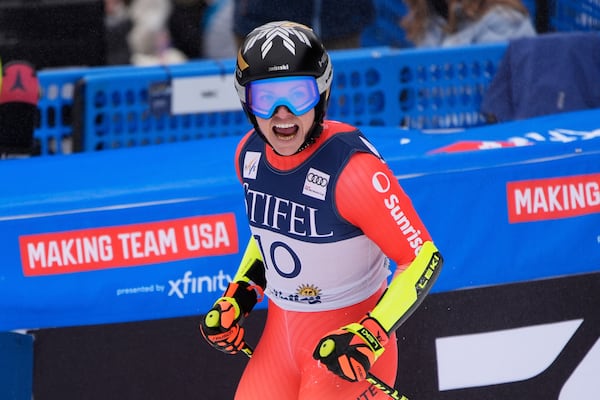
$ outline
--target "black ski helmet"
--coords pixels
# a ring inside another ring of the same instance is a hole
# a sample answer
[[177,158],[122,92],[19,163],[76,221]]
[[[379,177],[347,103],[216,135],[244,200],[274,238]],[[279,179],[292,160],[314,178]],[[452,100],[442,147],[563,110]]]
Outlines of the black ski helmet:
[[291,21],[276,21],[259,26],[247,35],[238,52],[235,73],[235,86],[243,108],[248,118],[258,133],[262,135],[258,127],[256,119],[247,105],[246,96],[246,87],[249,82],[262,79],[290,76],[311,76],[316,79],[320,97],[319,101],[315,108],[315,122],[308,133],[306,145],[313,141],[320,133],[328,104],[333,71],[329,55],[320,39],[316,35],[310,27]]

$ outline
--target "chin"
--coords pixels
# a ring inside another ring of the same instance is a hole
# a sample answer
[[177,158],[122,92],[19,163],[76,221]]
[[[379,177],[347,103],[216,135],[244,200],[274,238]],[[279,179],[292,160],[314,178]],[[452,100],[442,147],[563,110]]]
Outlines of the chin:
[[292,148],[290,147],[286,147],[284,148],[278,148],[280,149],[275,148],[276,152],[279,154],[283,156],[287,156],[292,155],[296,153],[297,147]]

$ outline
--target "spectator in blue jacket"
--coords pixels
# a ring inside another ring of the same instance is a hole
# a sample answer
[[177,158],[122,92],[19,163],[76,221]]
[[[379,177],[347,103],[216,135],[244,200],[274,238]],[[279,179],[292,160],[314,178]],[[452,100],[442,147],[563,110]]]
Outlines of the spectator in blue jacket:
[[527,9],[521,0],[404,0],[409,12],[401,20],[401,26],[405,29],[407,38],[418,47],[446,47],[474,44],[493,43],[518,38],[535,36],[536,32]]
[[373,0],[306,0],[302,1],[292,0],[234,0],[234,23],[233,30],[240,45],[246,35],[255,28],[269,22],[279,20],[291,20],[311,27],[322,40],[327,50],[361,47],[361,36],[364,28],[373,22],[375,17],[375,6]]

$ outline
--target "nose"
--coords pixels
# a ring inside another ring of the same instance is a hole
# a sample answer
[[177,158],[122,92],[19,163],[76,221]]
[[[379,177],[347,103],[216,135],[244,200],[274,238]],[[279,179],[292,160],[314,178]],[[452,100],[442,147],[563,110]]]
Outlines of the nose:
[[283,105],[278,105],[280,106],[277,106],[273,115],[277,115],[281,117],[281,116],[285,116],[289,114],[293,114],[289,108],[287,106]]

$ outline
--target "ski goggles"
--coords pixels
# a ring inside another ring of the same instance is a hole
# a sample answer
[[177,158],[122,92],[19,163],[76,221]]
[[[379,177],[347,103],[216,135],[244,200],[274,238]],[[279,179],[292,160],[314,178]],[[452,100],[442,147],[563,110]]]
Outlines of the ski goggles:
[[265,79],[250,82],[246,88],[246,94],[247,104],[254,115],[266,119],[271,118],[277,108],[282,105],[287,107],[294,115],[299,116],[307,112],[315,106],[320,101],[320,96],[317,83],[314,77],[308,76],[291,76]]

